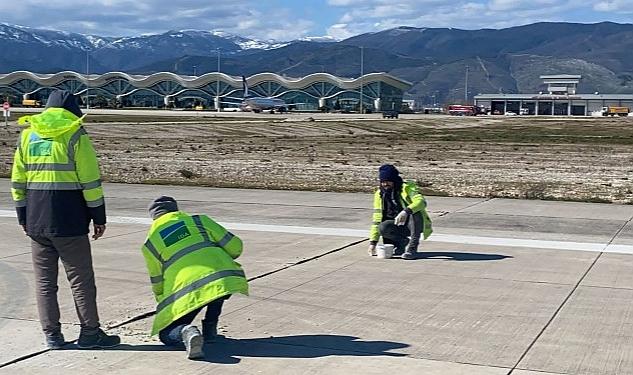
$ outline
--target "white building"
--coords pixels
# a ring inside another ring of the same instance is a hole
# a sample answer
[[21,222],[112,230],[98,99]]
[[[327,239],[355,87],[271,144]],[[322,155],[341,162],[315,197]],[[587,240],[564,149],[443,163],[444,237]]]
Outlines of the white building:
[[614,106],[633,108],[633,94],[577,94],[577,86],[581,78],[581,75],[545,75],[540,77],[548,87],[547,92],[535,94],[482,94],[475,96],[475,105],[489,108],[492,114],[503,114],[510,112],[517,114],[523,113],[529,115],[587,116],[593,113],[602,111],[603,107]]

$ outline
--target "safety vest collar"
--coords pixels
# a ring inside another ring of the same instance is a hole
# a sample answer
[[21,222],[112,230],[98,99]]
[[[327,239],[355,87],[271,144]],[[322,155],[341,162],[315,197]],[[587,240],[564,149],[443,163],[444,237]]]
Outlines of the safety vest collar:
[[31,129],[39,136],[42,138],[52,138],[60,136],[68,132],[75,132],[82,125],[85,115],[81,117],[78,117],[68,110],[61,108],[49,108],[39,114],[20,117],[17,124],[23,125],[30,124]]
[[172,212],[168,212],[164,214],[153,220],[151,227],[150,232],[153,232],[154,230],[162,225],[167,222],[173,220],[177,218],[179,219],[183,219],[188,216],[187,214],[181,211],[174,211]]

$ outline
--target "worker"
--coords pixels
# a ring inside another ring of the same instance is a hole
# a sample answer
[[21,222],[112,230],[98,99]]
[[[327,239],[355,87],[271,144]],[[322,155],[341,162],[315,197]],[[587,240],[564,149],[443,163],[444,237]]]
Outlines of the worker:
[[376,255],[376,246],[381,235],[385,244],[394,244],[394,255],[401,255],[402,259],[409,260],[416,259],[421,233],[426,240],[432,233],[432,223],[426,211],[426,201],[423,195],[419,193],[418,187],[414,181],[403,181],[396,167],[387,163],[379,168],[379,177],[380,185],[374,194],[372,224],[370,231],[370,243],[368,251],[370,255]]
[[106,230],[106,211],[97,158],[90,139],[82,126],[84,117],[77,103],[77,98],[68,91],[57,90],[50,93],[45,110],[41,113],[20,118],[19,125],[30,125],[21,132],[14,158],[12,170],[12,195],[16,206],[18,221],[31,240],[31,246],[35,280],[36,297],[39,315],[48,348],[59,349],[66,344],[61,330],[60,313],[57,297],[58,263],[61,258],[70,285],[81,328],[77,344],[79,348],[106,348],[118,345],[121,341],[118,336],[106,334],[100,327],[96,298],[96,290],[89,237],[91,220],[94,228],[93,240],[100,238]]
[[[153,201],[148,208],[153,222],[142,250],[148,269],[153,292],[158,304],[152,330],[152,335],[159,334],[159,338],[165,345],[185,348],[188,359],[198,359],[203,357],[203,345],[212,343],[216,337],[218,321],[224,301],[235,293],[248,294],[248,284],[241,266],[234,260],[241,255],[243,245],[241,239],[228,231],[206,215],[191,215],[179,210],[176,200],[172,197],[162,196]],[[196,325],[191,325],[196,317],[206,307],[205,317],[202,321],[202,335]]]

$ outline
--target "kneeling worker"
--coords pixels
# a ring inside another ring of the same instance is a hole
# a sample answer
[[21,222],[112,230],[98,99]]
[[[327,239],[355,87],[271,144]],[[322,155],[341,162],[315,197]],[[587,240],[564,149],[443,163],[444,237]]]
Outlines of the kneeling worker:
[[423,195],[419,193],[417,185],[412,181],[403,181],[396,167],[387,163],[379,168],[380,187],[376,190],[374,197],[372,223],[370,235],[369,255],[376,255],[376,245],[381,235],[384,243],[394,245],[396,255],[402,255],[402,258],[408,260],[415,259],[422,232],[425,240],[432,234],[432,225],[426,209],[426,201]]
[[[184,346],[190,359],[195,359],[204,357],[203,344],[212,342],[217,334],[217,326],[223,303],[233,293],[248,294],[248,284],[241,266],[235,260],[242,254],[242,241],[206,215],[191,215],[178,210],[177,202],[171,197],[162,196],[150,203],[149,210],[153,222],[142,250],[148,268],[153,291],[158,303],[151,335],[158,334],[161,341],[168,346]],[[202,322],[202,335],[196,326],[191,324],[197,315],[206,306],[205,318]]]

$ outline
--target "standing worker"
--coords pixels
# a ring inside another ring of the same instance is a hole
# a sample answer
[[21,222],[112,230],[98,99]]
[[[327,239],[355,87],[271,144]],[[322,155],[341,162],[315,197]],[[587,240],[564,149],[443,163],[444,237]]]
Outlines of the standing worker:
[[[242,240],[205,215],[190,215],[178,209],[177,202],[172,197],[160,196],[149,205],[149,212],[153,222],[142,250],[148,269],[153,292],[157,301],[156,316],[153,324],[152,335],[159,333],[160,340],[167,346],[185,347],[188,359],[198,359],[203,357],[203,345],[212,343],[217,335],[217,326],[223,303],[232,294],[237,293],[248,294],[248,284],[241,266],[234,260],[242,254]],[[205,318],[202,322],[202,335],[196,326],[191,324],[197,315],[206,306]]]
[[402,259],[410,260],[415,259],[422,232],[425,240],[432,234],[432,223],[426,211],[426,201],[423,195],[419,193],[417,185],[412,181],[403,181],[396,167],[386,163],[379,168],[380,187],[376,191],[374,195],[372,223],[370,235],[369,255],[376,255],[376,247],[379,237],[383,236],[383,243],[395,245],[395,255],[402,255]]
[[69,280],[81,328],[77,345],[81,348],[106,348],[120,344],[120,337],[106,335],[100,328],[96,299],[96,292],[90,242],[88,237],[90,221],[94,224],[93,239],[101,238],[106,228],[106,212],[97,157],[90,140],[82,125],[83,117],[75,96],[67,91],[56,90],[50,94],[45,111],[40,114],[19,118],[19,124],[23,125],[27,122],[31,125],[22,131],[15,154],[12,172],[12,195],[16,205],[18,221],[31,240],[32,253],[38,310],[47,345],[51,349],[59,349],[66,344],[61,329],[60,314],[57,296],[58,263],[60,258]]

